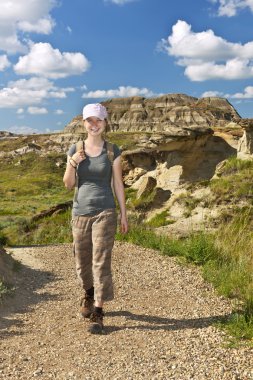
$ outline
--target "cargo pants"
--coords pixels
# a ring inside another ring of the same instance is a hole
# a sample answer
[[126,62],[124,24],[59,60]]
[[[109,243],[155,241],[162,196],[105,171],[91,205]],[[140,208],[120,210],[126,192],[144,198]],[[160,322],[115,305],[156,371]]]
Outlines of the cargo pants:
[[108,209],[94,215],[87,215],[75,216],[72,221],[73,245],[77,276],[81,283],[82,289],[87,290],[94,286],[94,297],[95,301],[100,302],[112,300],[114,296],[111,268],[111,257],[115,236],[117,224],[117,217],[115,209]]

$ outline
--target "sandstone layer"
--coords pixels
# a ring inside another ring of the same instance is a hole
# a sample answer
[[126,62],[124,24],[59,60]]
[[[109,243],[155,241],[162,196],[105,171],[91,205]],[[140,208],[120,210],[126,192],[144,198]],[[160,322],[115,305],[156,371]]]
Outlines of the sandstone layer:
[[[116,98],[103,102],[108,111],[108,126],[110,131],[132,131],[163,132],[170,131],[172,127],[178,129],[187,127],[188,128],[224,127],[230,122],[240,119],[240,116],[230,103],[226,99],[215,97],[197,98],[182,94],[169,94],[154,98],[135,97],[121,98]],[[82,115],[78,115],[64,129],[65,132],[78,133],[83,131]]]
[[239,122],[240,126],[243,128],[244,132],[242,137],[239,141],[237,152],[237,157],[241,159],[253,159],[253,120],[252,118],[250,119],[241,119]]

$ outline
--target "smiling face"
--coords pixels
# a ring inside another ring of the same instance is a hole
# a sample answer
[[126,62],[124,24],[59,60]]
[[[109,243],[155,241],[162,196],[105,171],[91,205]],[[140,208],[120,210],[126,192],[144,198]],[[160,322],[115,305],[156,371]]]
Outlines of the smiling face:
[[84,120],[84,125],[86,129],[87,133],[93,135],[93,136],[102,134],[104,132],[106,123],[105,120],[102,120],[96,117],[95,117],[91,116],[93,117],[88,117],[88,118]]

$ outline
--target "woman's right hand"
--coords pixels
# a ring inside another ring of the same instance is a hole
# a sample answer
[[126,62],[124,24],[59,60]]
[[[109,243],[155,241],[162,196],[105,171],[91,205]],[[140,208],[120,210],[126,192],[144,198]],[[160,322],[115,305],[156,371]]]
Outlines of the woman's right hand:
[[85,159],[85,155],[84,150],[81,150],[77,152],[71,157],[78,165],[81,162]]

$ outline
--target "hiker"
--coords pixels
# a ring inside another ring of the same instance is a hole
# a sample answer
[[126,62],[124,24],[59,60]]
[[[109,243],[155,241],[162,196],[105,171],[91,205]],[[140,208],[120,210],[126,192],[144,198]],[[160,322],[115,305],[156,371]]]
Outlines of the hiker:
[[128,225],[126,213],[124,189],[122,175],[120,151],[117,145],[110,143],[104,139],[104,135],[107,123],[107,110],[102,104],[88,104],[83,109],[84,127],[87,133],[86,139],[71,146],[68,152],[67,165],[63,180],[65,186],[69,189],[76,188],[72,212],[72,222],[73,246],[77,275],[84,290],[84,294],[80,306],[80,312],[84,318],[89,318],[92,323],[88,330],[94,334],[104,334],[103,319],[104,315],[103,308],[104,302],[112,300],[114,296],[111,269],[111,255],[115,237],[117,222],[116,207],[113,192],[115,193],[120,209],[120,230],[124,235],[128,230]]

